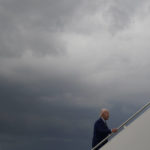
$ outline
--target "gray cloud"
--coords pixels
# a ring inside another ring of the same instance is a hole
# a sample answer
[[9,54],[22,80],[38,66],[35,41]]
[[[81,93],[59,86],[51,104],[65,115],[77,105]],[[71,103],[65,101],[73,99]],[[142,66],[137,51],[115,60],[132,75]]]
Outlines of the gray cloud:
[[142,1],[138,0],[132,1],[132,2],[128,0],[127,1],[121,0],[114,0],[110,1],[104,0],[106,1],[100,0],[101,1],[94,0],[96,1],[84,1],[80,6],[74,15],[74,16],[70,22],[69,25],[66,26],[65,30],[68,31],[69,29],[70,33],[72,30],[77,32],[81,34],[92,34],[94,33],[103,34],[104,32],[113,35],[130,28],[131,25],[135,23],[136,16],[140,14],[140,15],[146,10],[149,4],[150,3],[146,0]]
[[116,32],[118,30],[123,30],[123,29],[128,27],[131,23],[133,23],[135,18],[133,17],[137,16],[134,14],[138,13],[139,9],[142,9],[143,8],[146,3],[147,5],[147,1],[142,1],[138,0],[132,1],[133,2],[126,0],[128,1],[119,0],[117,1],[113,1],[110,5],[110,6],[106,12],[106,19],[107,17],[109,21],[110,19],[110,28],[112,32]]
[[27,51],[31,51],[34,55],[41,56],[49,54],[56,55],[60,54],[64,54],[65,50],[65,47],[61,38],[61,31],[65,23],[74,11],[78,3],[73,1],[50,1],[45,0],[41,2],[33,0],[31,1],[23,1],[15,0],[11,1],[1,1],[1,14],[0,18],[1,26],[0,33],[1,31],[0,46],[1,44],[0,53],[0,57],[11,56],[20,56]]
[[[20,56],[25,53],[30,51],[34,55],[39,56],[43,56],[51,54],[54,55],[63,55],[66,51],[66,47],[62,38],[62,33],[69,30],[72,31],[78,31],[85,34],[89,32],[91,33],[104,30],[110,30],[111,33],[114,33],[118,30],[122,30],[132,22],[136,13],[147,1],[139,1],[133,2],[118,0],[120,1],[96,1],[88,2],[83,0],[81,1],[69,1],[65,0],[61,1],[49,1],[45,0],[41,2],[32,0],[33,1],[19,1],[17,0],[11,1],[1,1],[1,14],[0,18],[1,26],[0,30],[1,34],[0,41],[1,48],[0,49],[0,56],[3,57]],[[97,21],[93,20],[97,18]]]

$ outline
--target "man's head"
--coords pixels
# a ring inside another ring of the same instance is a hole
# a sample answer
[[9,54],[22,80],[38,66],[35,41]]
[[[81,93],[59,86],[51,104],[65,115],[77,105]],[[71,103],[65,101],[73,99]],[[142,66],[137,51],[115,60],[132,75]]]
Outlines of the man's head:
[[108,120],[109,118],[109,111],[106,109],[102,109],[100,115],[104,120]]

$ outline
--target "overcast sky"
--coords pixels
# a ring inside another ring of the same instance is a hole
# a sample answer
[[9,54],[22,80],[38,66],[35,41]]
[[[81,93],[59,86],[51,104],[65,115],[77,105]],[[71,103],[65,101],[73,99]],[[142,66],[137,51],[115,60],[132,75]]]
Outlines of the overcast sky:
[[148,101],[150,96],[150,29],[150,1],[146,0],[62,0],[0,0],[0,150],[47,150],[70,149],[74,150],[81,149],[90,149],[94,122],[99,116],[100,109],[104,107],[110,109],[111,116],[109,122],[110,127],[114,127],[118,126]]

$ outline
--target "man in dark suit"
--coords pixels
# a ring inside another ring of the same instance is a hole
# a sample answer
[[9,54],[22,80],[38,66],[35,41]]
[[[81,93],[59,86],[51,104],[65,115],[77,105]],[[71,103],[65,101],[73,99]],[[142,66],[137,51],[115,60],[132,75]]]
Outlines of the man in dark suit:
[[[94,127],[94,132],[93,136],[92,145],[93,148],[104,139],[110,134],[113,133],[117,132],[117,128],[115,128],[111,130],[108,128],[106,121],[107,120],[109,119],[109,111],[106,109],[102,109],[101,111],[100,118],[95,122]],[[99,146],[94,150],[97,150],[102,147],[102,146],[108,142],[108,140],[107,140],[104,142]]]

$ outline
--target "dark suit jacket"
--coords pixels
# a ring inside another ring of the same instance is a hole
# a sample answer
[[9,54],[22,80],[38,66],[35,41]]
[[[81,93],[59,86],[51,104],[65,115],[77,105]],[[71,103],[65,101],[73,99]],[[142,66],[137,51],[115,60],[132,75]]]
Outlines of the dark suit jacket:
[[[94,126],[94,130],[92,143],[92,147],[94,147],[105,138],[111,133],[111,130],[110,130],[102,119],[103,118],[99,118],[95,123]],[[97,150],[101,147],[106,143],[109,141],[107,140],[99,146],[96,150]]]

